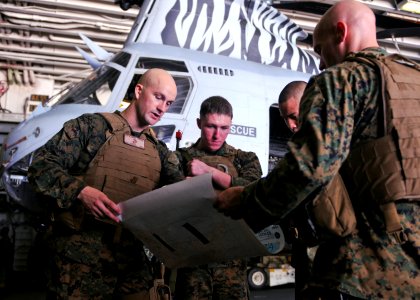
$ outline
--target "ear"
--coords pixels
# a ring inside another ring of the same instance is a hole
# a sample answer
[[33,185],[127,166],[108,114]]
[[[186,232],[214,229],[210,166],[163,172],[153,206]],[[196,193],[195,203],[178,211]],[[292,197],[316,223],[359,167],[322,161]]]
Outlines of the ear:
[[139,98],[141,93],[143,89],[143,85],[141,84],[137,84],[135,87],[135,98],[137,99]]
[[197,118],[196,120],[198,128],[201,130],[201,122],[200,118]]
[[338,21],[336,25],[336,39],[337,43],[339,43],[343,42],[346,38],[348,34],[348,31],[346,23],[342,22],[343,21]]

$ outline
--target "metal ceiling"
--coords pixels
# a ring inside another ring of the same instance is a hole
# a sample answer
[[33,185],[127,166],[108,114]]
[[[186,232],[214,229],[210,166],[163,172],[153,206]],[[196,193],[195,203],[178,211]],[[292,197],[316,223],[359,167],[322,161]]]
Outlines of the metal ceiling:
[[22,82],[30,81],[32,76],[45,77],[55,79],[57,87],[69,81],[77,80],[84,76],[84,71],[90,68],[74,47],[85,48],[81,39],[77,33],[82,32],[109,51],[116,52],[121,48],[124,41],[138,12],[136,7],[124,12],[113,0],[97,0],[93,1],[85,0],[32,0],[16,0],[12,1],[1,1],[0,6],[0,69],[17,70]]
[[[78,34],[83,33],[110,52],[116,52],[121,48],[139,9],[139,5],[133,5],[129,10],[122,10],[118,2],[134,3],[139,1],[90,0],[1,0],[0,5],[0,69],[6,69],[13,74],[16,81],[20,80],[22,84],[30,84],[34,77],[54,78],[56,90],[69,81],[79,80],[91,69],[74,47],[78,46],[87,50]],[[377,16],[378,32],[381,32],[379,43],[391,52],[400,52],[420,62],[420,55],[419,14],[408,13],[398,10],[393,0],[384,1],[362,1],[373,9]],[[314,27],[323,13],[333,4],[337,2],[332,0],[319,1],[267,1],[288,16],[310,34],[306,41],[300,42],[302,46],[311,49],[311,35]]]

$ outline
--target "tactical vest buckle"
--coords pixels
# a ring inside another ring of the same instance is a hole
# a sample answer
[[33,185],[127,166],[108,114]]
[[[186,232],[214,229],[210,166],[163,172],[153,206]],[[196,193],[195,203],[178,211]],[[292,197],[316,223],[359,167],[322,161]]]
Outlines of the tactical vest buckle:
[[408,240],[408,238],[406,234],[403,229],[400,230],[392,232],[388,232],[388,235],[390,235],[391,239],[395,241],[397,244],[401,244],[401,245],[407,242]]

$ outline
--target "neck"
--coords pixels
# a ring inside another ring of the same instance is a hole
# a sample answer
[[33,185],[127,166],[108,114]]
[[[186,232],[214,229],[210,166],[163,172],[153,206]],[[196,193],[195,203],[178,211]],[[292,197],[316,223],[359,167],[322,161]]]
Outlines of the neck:
[[149,127],[149,125],[144,125],[140,124],[137,118],[135,113],[130,113],[129,108],[128,108],[122,112],[121,115],[125,118],[129,125],[132,131],[137,132],[141,132]]

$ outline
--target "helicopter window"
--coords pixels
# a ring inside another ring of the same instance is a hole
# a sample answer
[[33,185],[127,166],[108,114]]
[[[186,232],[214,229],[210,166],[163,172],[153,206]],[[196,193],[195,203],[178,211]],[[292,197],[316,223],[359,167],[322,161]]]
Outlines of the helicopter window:
[[[177,86],[177,96],[174,102],[169,108],[167,112],[171,113],[180,114],[182,113],[190,92],[192,88],[192,83],[190,78],[181,76],[173,75],[175,81]],[[128,88],[125,96],[122,103],[121,102],[120,108],[125,108],[132,100],[135,96],[134,91],[135,93],[135,87],[140,79],[142,74],[135,74]]]
[[49,101],[54,101],[53,105],[70,104],[78,104],[101,105],[106,105],[116,82],[120,74],[120,72],[113,68],[108,66],[102,66],[93,72],[85,79],[71,87],[70,87],[66,93],[60,93],[59,97],[55,102],[53,98]]
[[175,76],[174,77],[177,87],[177,96],[175,102],[169,107],[168,112],[172,113],[181,114],[183,111],[190,92],[192,88],[192,83],[189,77],[185,77]]
[[162,141],[165,143],[170,143],[171,138],[175,130],[175,125],[164,125],[160,126],[154,126],[152,127],[154,132],[155,132],[157,139]]
[[119,52],[113,57],[112,61],[124,67],[126,67],[127,66],[129,61],[131,57],[132,56],[128,53],[124,52]]
[[150,69],[151,68],[161,68],[168,71],[184,72],[188,72],[188,70],[184,62],[180,61],[172,60],[168,60],[159,58],[141,57],[140,57],[138,62],[136,66],[136,68]]

